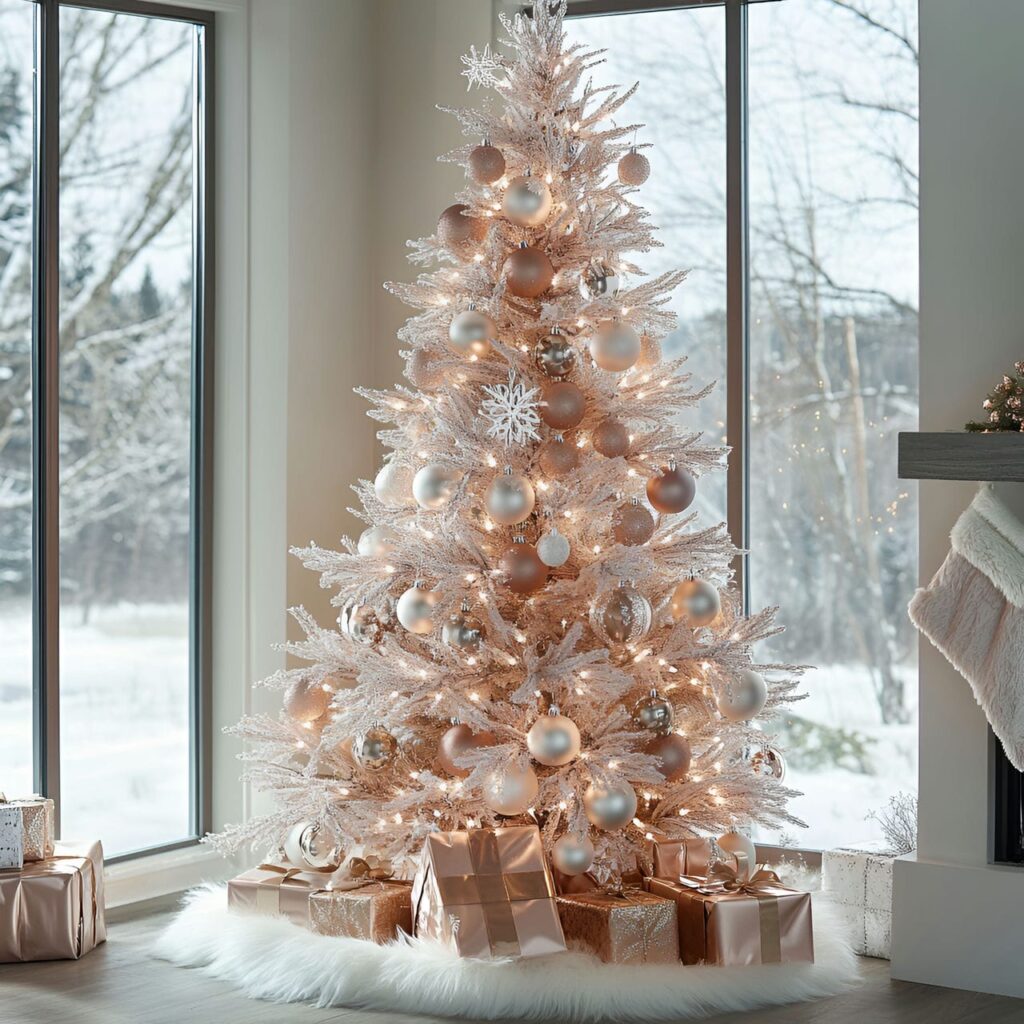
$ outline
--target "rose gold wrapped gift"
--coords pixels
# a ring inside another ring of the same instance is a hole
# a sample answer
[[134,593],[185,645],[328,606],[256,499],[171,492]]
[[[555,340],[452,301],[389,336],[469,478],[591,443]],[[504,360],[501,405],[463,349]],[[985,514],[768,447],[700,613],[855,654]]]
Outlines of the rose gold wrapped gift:
[[10,808],[20,809],[22,821],[22,860],[27,863],[41,860],[54,855],[54,800],[36,795],[26,798],[9,800],[0,792],[0,804]]
[[306,870],[270,863],[266,863],[244,873],[228,882],[227,897],[229,909],[248,911],[270,915],[279,914],[304,927],[310,927],[309,897],[311,893],[325,888],[332,873],[332,869],[316,870]]
[[566,941],[576,940],[588,946],[602,961],[623,964],[679,963],[677,907],[674,901],[637,889],[626,889],[617,892],[597,891],[558,897],[557,904]]
[[103,854],[100,842],[57,842],[51,857],[25,865],[21,871],[0,874],[0,962],[31,961],[57,959],[78,959],[106,939],[103,882]]
[[533,957],[565,950],[565,943],[554,898],[554,886],[536,826],[519,826],[497,829],[477,829],[466,832],[436,833],[427,837],[412,890],[414,933],[449,944],[463,957],[493,958],[507,956]]
[[319,934],[362,939],[383,944],[396,938],[399,931],[412,934],[411,897],[411,883],[391,880],[368,880],[359,880],[341,888],[326,889],[309,895],[309,920],[311,930]]
[[673,899],[677,905],[681,959],[687,964],[741,965],[814,961],[810,894],[783,887],[774,872],[761,868],[748,878],[742,866],[740,875],[731,865],[719,863],[714,865],[706,879],[682,878],[675,881],[650,877],[644,884],[650,893]]
[[711,840],[704,838],[686,838],[684,839],[654,839],[647,843],[647,855],[651,862],[650,875],[657,878],[676,879],[682,875],[697,877],[704,877],[710,868],[712,860]]

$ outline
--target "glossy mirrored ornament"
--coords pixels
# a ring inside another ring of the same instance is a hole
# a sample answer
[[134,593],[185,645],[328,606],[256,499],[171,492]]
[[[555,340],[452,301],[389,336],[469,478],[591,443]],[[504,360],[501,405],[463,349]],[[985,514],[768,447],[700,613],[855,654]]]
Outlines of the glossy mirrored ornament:
[[433,612],[442,595],[426,590],[417,582],[414,586],[406,590],[397,601],[396,613],[399,623],[410,632],[422,635],[432,632],[434,628]]
[[487,731],[476,733],[466,724],[453,719],[451,727],[441,737],[438,752],[438,760],[446,773],[453,777],[462,778],[468,777],[471,771],[456,764],[455,760],[471,750],[496,745],[496,735]]
[[360,536],[357,547],[358,553],[365,557],[387,558],[393,555],[400,541],[400,537],[397,531],[387,526],[373,526],[364,531]]
[[381,625],[373,608],[367,605],[360,605],[354,602],[346,602],[338,617],[338,624],[342,634],[354,641],[364,644],[371,644],[380,638],[382,631]]
[[595,855],[595,850],[592,842],[587,835],[578,833],[568,832],[558,839],[555,843],[551,853],[553,866],[562,874],[572,876],[585,873],[592,866]]
[[630,823],[636,814],[637,800],[634,788],[624,781],[603,783],[591,782],[584,794],[584,808],[589,821],[598,828],[606,831],[621,828]]
[[413,478],[412,491],[417,504],[424,510],[436,511],[446,506],[457,493],[463,476],[462,472],[454,467],[440,463],[430,463],[420,468]]
[[613,298],[617,295],[620,285],[620,276],[605,260],[595,260],[581,273],[579,284],[581,295],[590,302],[600,298]]
[[633,644],[639,642],[651,628],[653,613],[651,603],[630,584],[623,582],[609,594],[596,602],[590,612],[590,624],[597,636],[607,644]]
[[534,363],[547,376],[553,379],[561,379],[568,376],[576,366],[577,352],[570,339],[556,328],[549,334],[539,340],[534,349]]
[[531,755],[538,763],[550,767],[562,767],[579,756],[581,739],[579,729],[572,720],[560,714],[558,707],[553,705],[546,714],[538,718],[527,733],[527,746]]
[[674,717],[674,710],[670,701],[653,689],[649,693],[638,701],[632,709],[632,718],[637,727],[643,730],[658,733],[666,733],[670,730]]
[[[730,831],[717,839],[716,843],[721,850],[728,855],[727,860],[731,859],[738,872],[739,876],[744,880],[752,874],[756,868],[757,856],[755,845],[747,835],[734,831]],[[741,855],[742,861],[737,855]]]
[[784,781],[786,773],[786,765],[782,754],[775,747],[768,746],[755,750],[749,759],[751,767],[755,774],[775,779],[778,783]]
[[647,497],[653,508],[662,513],[678,513],[687,509],[694,499],[696,491],[696,482],[693,476],[672,461],[649,479],[646,486]]
[[472,306],[454,316],[449,327],[448,338],[450,347],[460,355],[481,357],[487,354],[491,347],[491,340],[497,336],[496,324],[489,315]]
[[748,721],[758,715],[765,705],[768,693],[766,682],[760,674],[750,669],[743,669],[728,679],[717,694],[717,704],[722,717],[731,722]]
[[357,764],[365,770],[373,772],[380,771],[388,765],[397,753],[398,746],[396,738],[380,725],[376,724],[363,733],[356,736],[353,741],[353,756]]
[[442,638],[445,643],[454,648],[467,653],[475,653],[479,651],[484,635],[484,626],[478,618],[472,615],[469,600],[463,599],[460,610],[451,615],[442,628]]
[[298,868],[319,870],[333,867],[340,863],[341,851],[328,834],[320,825],[307,821],[297,823],[290,831],[284,841],[284,852],[289,863]]
[[521,175],[512,179],[506,189],[502,202],[502,212],[511,221],[519,226],[528,227],[538,226],[545,221],[552,208],[552,198],[550,189],[544,181],[531,175]]
[[674,590],[671,599],[671,612],[675,621],[685,623],[693,629],[710,625],[718,615],[721,609],[721,599],[718,589],[708,581],[691,577],[681,582]]

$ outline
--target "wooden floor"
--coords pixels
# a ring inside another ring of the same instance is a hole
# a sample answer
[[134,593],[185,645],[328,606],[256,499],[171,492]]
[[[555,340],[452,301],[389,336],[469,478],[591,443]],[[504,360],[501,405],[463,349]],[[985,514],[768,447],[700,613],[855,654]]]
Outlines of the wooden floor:
[[[0,965],[0,1021],[6,1024],[240,1024],[430,1024],[438,1018],[263,1003],[247,999],[225,984],[152,958],[148,951],[151,939],[161,927],[170,904],[165,901],[109,916],[109,942],[79,961]],[[887,961],[863,960],[865,984],[856,992],[818,1002],[712,1018],[712,1024],[933,1024],[1023,1024],[1024,1001],[890,981]]]

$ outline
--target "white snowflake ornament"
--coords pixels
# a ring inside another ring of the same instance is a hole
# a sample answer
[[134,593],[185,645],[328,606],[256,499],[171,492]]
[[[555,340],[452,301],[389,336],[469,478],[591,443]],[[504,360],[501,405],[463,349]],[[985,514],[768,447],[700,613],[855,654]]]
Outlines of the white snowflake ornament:
[[469,55],[463,55],[460,59],[466,69],[460,73],[468,79],[467,91],[471,90],[474,85],[493,88],[499,84],[498,73],[503,69],[503,57],[499,54],[492,52],[488,43],[481,53],[477,52],[475,45],[471,45]]
[[485,385],[482,390],[490,397],[481,403],[480,415],[491,423],[486,435],[500,440],[507,446],[525,444],[528,440],[540,440],[537,430],[540,424],[539,407],[539,388],[527,388],[521,381],[516,381],[515,370],[510,370],[507,384]]

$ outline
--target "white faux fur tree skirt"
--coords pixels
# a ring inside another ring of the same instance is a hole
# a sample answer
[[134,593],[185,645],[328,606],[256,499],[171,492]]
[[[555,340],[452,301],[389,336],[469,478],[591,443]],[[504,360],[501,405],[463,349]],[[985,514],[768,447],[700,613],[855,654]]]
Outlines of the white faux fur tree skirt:
[[252,998],[476,1019],[512,1018],[569,1022],[675,1020],[820,998],[841,992],[858,981],[857,961],[825,901],[814,901],[816,963],[741,967],[621,966],[602,963],[587,953],[575,952],[519,961],[461,960],[441,947],[416,940],[385,946],[312,934],[283,919],[228,912],[224,887],[209,887],[189,893],[184,907],[157,941],[156,954],[179,965],[200,968],[205,974],[231,982]]

